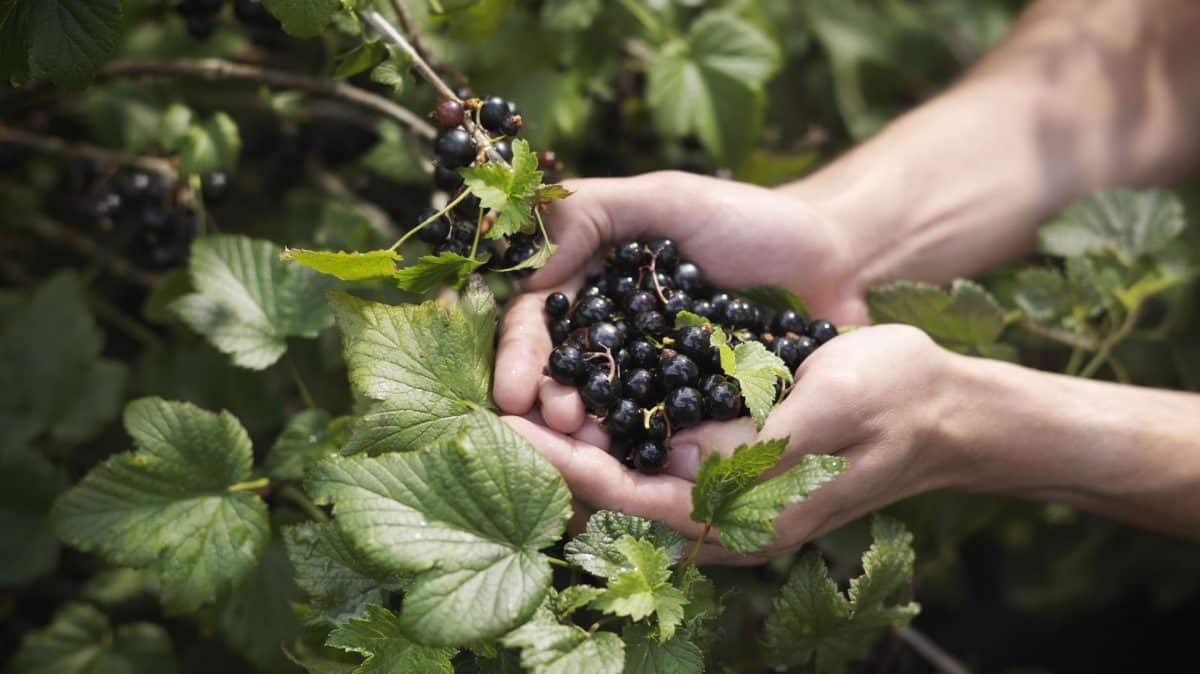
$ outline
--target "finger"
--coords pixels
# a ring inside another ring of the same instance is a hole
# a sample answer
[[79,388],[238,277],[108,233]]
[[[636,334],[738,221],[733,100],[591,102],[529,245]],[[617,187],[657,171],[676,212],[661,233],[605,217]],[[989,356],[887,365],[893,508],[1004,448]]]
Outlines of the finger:
[[727,456],[731,455],[734,449],[741,444],[754,442],[757,434],[752,420],[748,418],[741,418],[725,422],[709,422],[674,433],[671,439],[670,462],[666,470],[669,474],[694,482],[704,457],[715,451]]
[[502,411],[511,414],[523,414],[532,408],[540,393],[545,365],[553,346],[546,326],[545,299],[551,292],[560,291],[571,296],[582,283],[582,279],[573,279],[564,285],[542,292],[521,294],[510,302],[500,325],[500,338],[497,349],[493,389],[493,398]]
[[594,508],[611,510],[663,522],[683,535],[698,539],[703,533],[703,527],[690,520],[692,483],[667,475],[649,476],[629,471],[604,450],[531,423],[520,417],[506,416],[503,420],[533,444],[560,472],[577,498]]
[[581,442],[592,445],[606,451],[610,448],[611,442],[611,436],[601,426],[595,419],[587,419],[574,435],[575,439]]
[[553,379],[543,376],[541,381],[539,398],[543,416],[547,426],[561,433],[570,435],[576,433],[583,426],[586,419],[586,415],[583,403],[575,388],[557,383]]

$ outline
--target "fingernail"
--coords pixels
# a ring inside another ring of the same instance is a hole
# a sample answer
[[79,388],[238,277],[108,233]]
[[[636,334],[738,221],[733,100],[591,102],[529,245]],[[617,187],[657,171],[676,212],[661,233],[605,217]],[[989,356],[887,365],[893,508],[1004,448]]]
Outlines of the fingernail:
[[700,449],[698,445],[690,443],[684,443],[677,445],[671,445],[670,458],[672,464],[673,472],[682,476],[694,477],[698,473],[700,460],[699,459]]

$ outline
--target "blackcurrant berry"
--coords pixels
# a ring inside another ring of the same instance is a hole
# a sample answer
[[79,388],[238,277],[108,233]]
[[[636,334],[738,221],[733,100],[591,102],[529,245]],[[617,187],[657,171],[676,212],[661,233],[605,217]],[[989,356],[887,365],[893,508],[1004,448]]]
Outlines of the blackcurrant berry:
[[511,163],[513,159],[513,151],[509,141],[498,141],[492,145],[493,149],[506,161]]
[[480,214],[481,200],[474,194],[469,194],[455,205],[452,212],[458,217],[465,220],[477,220]]
[[702,274],[700,268],[692,262],[688,261],[682,261],[677,266],[672,276],[675,287],[688,292],[693,293],[703,288],[704,284]]
[[658,350],[650,343],[644,340],[638,339],[632,341],[628,341],[626,345],[626,350],[630,353],[633,363],[636,367],[647,368],[656,366],[658,359]]
[[819,343],[810,337],[803,335],[795,339],[797,355],[795,367],[799,367],[818,347]]
[[731,379],[714,384],[705,394],[705,409],[709,417],[715,420],[724,421],[738,417],[742,411],[742,400],[740,388]]
[[463,257],[470,257],[470,244],[465,242],[460,241],[453,239],[447,239],[435,247],[435,254],[440,255],[444,253],[449,253]]
[[730,381],[730,379],[726,375],[717,373],[708,375],[702,378],[700,382],[699,390],[706,394],[715,386]]
[[553,343],[557,345],[565,342],[575,327],[572,321],[568,316],[552,320],[549,326],[550,335]]
[[554,292],[547,296],[545,302],[545,310],[550,316],[558,318],[565,317],[570,308],[570,302],[564,293],[560,292]]
[[733,298],[729,293],[723,292],[719,292],[712,295],[710,299],[713,312],[713,316],[724,322],[726,308]]
[[439,162],[434,166],[434,185],[439,189],[448,192],[456,191],[463,183],[463,178],[456,170],[442,166]]
[[635,315],[658,309],[659,304],[658,300],[653,293],[643,290],[634,290],[623,294],[623,308],[630,314]]
[[818,319],[809,324],[807,330],[808,336],[812,338],[819,344],[824,344],[838,335],[838,330],[831,322],[822,319]]
[[623,375],[623,388],[624,394],[641,405],[651,405],[657,397],[658,389],[656,378],[652,371],[642,368],[633,368],[625,371]]
[[610,433],[622,435],[633,435],[641,429],[643,422],[643,414],[642,409],[635,401],[628,399],[619,399],[610,407],[604,421],[604,426]]
[[634,464],[641,473],[648,474],[658,474],[666,464],[668,456],[667,452],[662,445],[652,441],[643,441],[635,444],[631,451]]
[[[532,241],[519,241],[512,239],[509,246],[505,252],[503,257],[502,268],[507,269],[518,265],[524,262],[534,255],[538,250]],[[518,277],[532,274],[534,270],[530,269],[524,269],[511,272]]]
[[494,133],[502,133],[501,128],[504,121],[514,114],[510,112],[507,101],[499,97],[492,96],[486,99],[482,103],[479,110],[479,120],[485,129]]
[[687,293],[681,290],[667,290],[665,294],[666,301],[664,305],[664,311],[668,316],[674,318],[680,311],[689,311],[692,307],[692,299]]
[[665,272],[671,272],[679,262],[679,255],[677,245],[670,239],[663,238],[651,241],[646,245],[652,255],[655,262],[655,266],[658,271]]
[[631,438],[620,436],[613,436],[609,446],[609,454],[615,458],[628,468],[635,468],[632,460],[631,453],[633,442]]
[[595,295],[583,298],[577,304],[573,314],[574,321],[578,327],[586,327],[598,322],[610,320],[613,310],[612,301],[603,295]]
[[796,335],[802,335],[806,333],[806,325],[802,316],[798,312],[789,309],[778,312],[773,321],[771,327],[773,332],[778,335],[784,335],[790,332]]
[[228,195],[230,187],[230,180],[228,174],[224,172],[218,171],[204,176],[202,179],[202,192],[204,200],[207,204],[218,204],[224,201]]
[[613,323],[606,321],[600,321],[590,326],[589,331],[589,349],[593,351],[606,351],[613,352],[621,348],[624,344],[624,340],[617,327]]
[[706,326],[686,326],[677,330],[673,335],[673,348],[697,362],[707,362],[711,348],[711,329]]
[[700,299],[693,302],[691,312],[703,318],[710,319],[714,318],[715,314],[711,301],[709,300]]
[[671,391],[664,400],[664,407],[672,429],[676,430],[697,424],[704,419],[703,396],[697,389],[685,386]]
[[629,241],[618,245],[614,250],[612,256],[613,262],[620,270],[630,273],[634,273],[649,262],[649,255],[642,243],[637,241]]
[[665,349],[659,363],[659,378],[664,389],[670,390],[686,386],[695,386],[699,378],[699,369],[693,360],[684,355]]
[[665,412],[661,409],[657,409],[651,413],[645,423],[645,434],[647,438],[660,442],[665,442],[670,434],[669,424]]
[[442,165],[448,168],[457,168],[467,166],[473,163],[476,157],[477,147],[475,142],[467,131],[461,128],[454,128],[442,132],[435,141],[435,151],[441,161]]
[[637,282],[635,276],[624,274],[616,274],[608,277],[608,295],[615,297],[622,298],[631,291],[637,289]]
[[431,218],[435,218],[423,227],[417,234],[418,238],[427,243],[436,244],[446,240],[450,232],[451,224],[448,218],[444,216],[438,216],[438,211],[435,209],[427,209],[420,213],[417,220],[417,225],[426,222]]
[[499,132],[504,135],[510,137],[514,137],[518,135],[522,127],[522,119],[519,115],[513,114],[500,123]]
[[595,370],[588,373],[579,389],[580,394],[586,407],[594,413],[601,413],[616,401],[621,393],[621,384],[619,380],[610,378],[607,372],[603,370]]
[[664,314],[658,311],[647,311],[635,315],[633,322],[634,328],[641,334],[652,338],[659,339],[666,335],[670,328],[669,322]]
[[464,110],[462,104],[457,101],[447,99],[443,99],[436,104],[434,108],[429,114],[429,118],[439,129],[451,129],[462,124],[464,119]]
[[654,274],[645,273],[641,275],[639,282],[639,287],[645,290],[655,292],[660,291],[665,291],[673,288],[673,282],[669,276],[663,272],[659,271]]
[[574,385],[582,379],[586,370],[582,351],[574,346],[561,345],[552,350],[549,358],[548,373],[558,383],[566,385]]
[[735,328],[749,328],[754,324],[755,318],[754,306],[747,300],[740,298],[730,299],[725,308],[723,322]]

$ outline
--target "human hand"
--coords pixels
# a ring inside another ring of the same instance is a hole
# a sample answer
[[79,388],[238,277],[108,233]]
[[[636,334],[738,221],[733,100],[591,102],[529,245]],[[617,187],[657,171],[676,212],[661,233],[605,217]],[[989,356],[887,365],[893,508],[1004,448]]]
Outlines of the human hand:
[[615,242],[637,238],[668,237],[675,240],[683,256],[700,264],[712,285],[733,288],[770,284],[788,289],[803,297],[815,314],[840,323],[861,323],[865,317],[863,298],[838,230],[799,198],[759,187],[688,174],[667,172],[622,179],[580,180],[567,185],[576,194],[552,206],[547,216],[551,237],[560,247],[548,264],[524,283],[529,291],[513,300],[501,326],[493,398],[504,413],[526,415],[540,401],[540,419],[551,429],[567,434],[578,432],[585,422],[584,407],[574,389],[558,384],[542,373],[552,347],[543,310],[545,296],[557,290],[572,296],[583,283],[590,263],[597,266],[605,249]]
[[738,445],[762,439],[790,438],[784,456],[768,476],[794,465],[803,454],[836,454],[850,461],[845,472],[813,493],[807,500],[788,506],[776,522],[777,543],[753,556],[740,556],[716,546],[717,532],[710,532],[699,558],[702,563],[752,564],[791,550],[872,511],[912,495],[948,485],[952,462],[939,435],[945,413],[956,402],[954,355],[936,346],[926,334],[907,326],[888,325],[858,329],[828,342],[807,359],[797,371],[795,387],[769,417],[760,432],[748,417],[724,423],[709,422],[672,435],[670,461],[664,474],[650,476],[632,472],[607,452],[607,436],[594,424],[588,424],[572,438],[543,426],[538,418],[506,417],[506,421],[534,444],[560,470],[576,497],[578,526],[594,508],[614,510],[664,522],[693,541],[703,535],[703,526],[691,521],[691,492],[702,458],[712,451],[728,456]]

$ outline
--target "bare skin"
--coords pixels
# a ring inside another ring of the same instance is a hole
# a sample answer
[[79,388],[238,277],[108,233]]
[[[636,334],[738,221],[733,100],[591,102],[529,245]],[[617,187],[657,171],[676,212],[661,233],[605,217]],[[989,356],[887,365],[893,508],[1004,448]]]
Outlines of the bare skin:
[[1200,155],[1200,51],[1200,4],[1186,0],[1049,0],[1030,7],[1009,37],[963,81],[810,178],[773,190],[674,173],[572,183],[577,194],[553,208],[548,221],[561,250],[512,305],[503,321],[494,395],[506,418],[558,467],[574,491],[580,514],[604,507],[662,520],[694,539],[702,530],[689,520],[691,487],[701,457],[757,438],[791,438],[781,467],[805,453],[838,453],[852,462],[846,473],[779,517],[777,544],[755,557],[739,557],[706,544],[701,561],[750,564],[791,549],[877,508],[926,490],[951,489],[1054,500],[1144,527],[1200,541],[1200,396],[1087,381],[951,354],[911,327],[883,326],[858,330],[823,347],[799,369],[796,388],[757,434],[748,420],[700,426],[675,435],[668,475],[648,477],[631,473],[605,452],[606,437],[586,415],[576,393],[540,374],[551,346],[541,308],[547,292],[577,289],[597,252],[617,241],[644,235],[669,236],[722,287],[776,284],[802,295],[816,314],[843,323],[863,323],[865,289],[897,277],[942,282],[973,275],[1033,249],[1038,222],[1079,196],[1103,186],[1164,184],[1187,173]]

